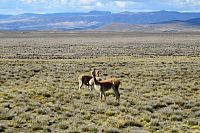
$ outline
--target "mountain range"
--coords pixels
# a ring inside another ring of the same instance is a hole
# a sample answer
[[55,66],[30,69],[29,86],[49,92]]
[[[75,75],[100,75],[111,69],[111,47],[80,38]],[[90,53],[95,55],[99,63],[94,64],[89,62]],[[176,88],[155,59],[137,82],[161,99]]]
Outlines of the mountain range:
[[130,12],[112,13],[108,11],[91,11],[87,13],[60,13],[42,14],[38,14],[28,13],[16,15],[0,15],[0,30],[21,30],[19,31],[27,30],[31,31],[34,30],[38,31],[55,30],[59,30],[63,31],[70,30],[127,30],[135,29],[142,30],[146,30],[144,29],[150,30],[149,27],[159,28],[169,26],[179,27],[200,28],[200,13],[184,12],[168,11],[164,11],[148,12]]
[[113,23],[102,26],[94,30],[99,31],[137,31],[154,32],[170,32],[187,31],[200,31],[200,18],[196,18],[198,19],[192,19],[184,21],[185,20],[178,20],[166,21],[157,23],[147,24],[136,24],[118,23]]

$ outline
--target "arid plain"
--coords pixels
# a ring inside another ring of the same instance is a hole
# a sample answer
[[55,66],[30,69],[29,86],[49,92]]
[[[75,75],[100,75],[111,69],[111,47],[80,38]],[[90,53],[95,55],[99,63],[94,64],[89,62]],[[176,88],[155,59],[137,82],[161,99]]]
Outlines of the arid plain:
[[[8,132],[12,133],[21,132],[69,132],[73,133],[84,132],[101,132],[106,133],[129,132],[143,133],[154,132],[170,132],[175,133],[183,132],[200,133],[200,32],[171,33],[111,32],[0,32],[0,132]],[[112,91],[107,92],[107,102],[100,101],[99,93],[95,91],[90,92],[85,85],[80,92],[78,89],[78,77],[80,73],[90,73],[91,68],[96,68],[100,70],[100,76],[104,79],[114,77],[119,79],[122,83],[119,88],[121,97],[119,106],[115,101],[115,97]]]

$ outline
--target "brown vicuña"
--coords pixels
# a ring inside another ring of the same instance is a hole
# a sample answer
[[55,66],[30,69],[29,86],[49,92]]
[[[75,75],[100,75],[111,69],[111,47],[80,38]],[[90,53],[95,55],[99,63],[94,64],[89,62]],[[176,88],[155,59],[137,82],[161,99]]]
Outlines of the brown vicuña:
[[92,75],[94,79],[94,88],[98,91],[100,91],[100,97],[102,102],[102,97],[104,97],[106,101],[106,97],[105,92],[111,89],[114,91],[116,98],[116,100],[119,104],[120,99],[120,95],[119,90],[120,81],[117,79],[113,79],[115,78],[100,81],[99,82],[96,78],[95,68],[92,72]]

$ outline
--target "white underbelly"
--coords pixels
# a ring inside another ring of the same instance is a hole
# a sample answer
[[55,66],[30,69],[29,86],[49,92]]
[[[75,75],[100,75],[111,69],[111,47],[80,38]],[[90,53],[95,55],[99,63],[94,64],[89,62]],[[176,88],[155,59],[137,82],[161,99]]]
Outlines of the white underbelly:
[[95,85],[94,83],[94,87],[96,91],[100,92],[101,86],[99,85]]

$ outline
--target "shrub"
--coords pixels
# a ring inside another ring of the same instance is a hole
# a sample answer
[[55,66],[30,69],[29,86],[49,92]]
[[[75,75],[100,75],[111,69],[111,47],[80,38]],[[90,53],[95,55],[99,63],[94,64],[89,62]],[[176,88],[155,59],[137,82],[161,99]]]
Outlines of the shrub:
[[111,111],[107,111],[105,114],[108,116],[113,116],[117,113],[112,111]]
[[42,128],[41,125],[34,125],[32,128],[33,131],[42,130],[43,130],[43,126]]
[[68,123],[63,122],[59,124],[60,129],[61,129],[65,130],[69,128],[70,127],[66,124]]
[[116,128],[109,128],[105,130],[104,129],[104,133],[120,133],[120,131]]
[[172,115],[171,118],[172,121],[182,121],[183,119],[184,118],[180,115]]
[[193,126],[198,125],[198,121],[197,121],[194,119],[191,119],[187,120],[188,125]]
[[119,128],[124,128],[130,126],[138,127],[142,127],[144,126],[140,123],[135,121],[128,120],[124,122],[119,125]]
[[5,132],[6,127],[4,125],[0,124],[0,132]]
[[159,121],[157,119],[153,119],[152,121],[151,119],[150,125],[152,126],[156,126],[156,127],[160,126]]
[[88,127],[84,127],[80,130],[83,132],[98,132],[98,129],[95,127],[91,125],[86,126]]
[[196,111],[195,114],[196,117],[200,117],[200,111]]

